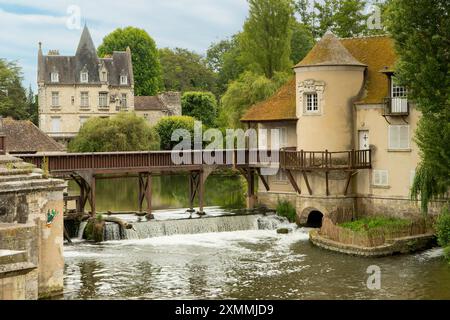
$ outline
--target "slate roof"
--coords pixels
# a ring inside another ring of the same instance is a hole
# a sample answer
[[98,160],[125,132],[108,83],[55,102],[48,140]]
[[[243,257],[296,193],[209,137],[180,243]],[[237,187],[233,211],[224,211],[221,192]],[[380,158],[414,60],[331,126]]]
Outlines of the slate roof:
[[110,58],[99,58],[90,34],[88,29],[85,25],[80,39],[75,56],[43,55],[41,47],[39,50],[38,59],[38,81],[47,84],[55,84],[51,82],[51,72],[58,72],[59,76],[59,81],[57,84],[69,85],[76,84],[80,84],[80,74],[83,69],[88,71],[89,84],[100,84],[99,71],[103,64],[108,72],[108,81],[109,85],[116,86],[120,86],[120,75],[128,75],[128,85],[133,84],[133,72],[131,60],[131,53],[129,50],[122,52],[114,52]]
[[161,110],[165,110],[168,108],[167,107],[158,96],[137,96],[133,99],[135,99],[134,103],[134,107],[136,111],[142,111]]
[[42,131],[30,121],[26,120],[14,120],[10,118],[3,118],[3,132],[6,137],[6,150],[10,153],[20,153],[53,152],[58,152],[65,151],[65,147],[58,143]]
[[[305,58],[297,66],[303,67],[315,65],[334,65],[339,62],[345,65],[363,65],[367,66],[365,77],[365,91],[360,101],[355,104],[378,104],[383,103],[383,99],[388,96],[388,79],[384,73],[388,71],[394,70],[397,57],[395,52],[393,39],[388,36],[376,36],[355,38],[335,39],[337,40],[330,39],[330,35],[325,35],[326,40],[318,43]],[[295,76],[287,84],[282,87],[270,98],[251,107],[240,121],[247,122],[255,122],[287,120],[292,120],[296,119],[296,91]],[[338,49],[338,54],[334,55],[332,50],[323,45],[328,43],[333,48]],[[336,42],[341,43],[338,46]]]

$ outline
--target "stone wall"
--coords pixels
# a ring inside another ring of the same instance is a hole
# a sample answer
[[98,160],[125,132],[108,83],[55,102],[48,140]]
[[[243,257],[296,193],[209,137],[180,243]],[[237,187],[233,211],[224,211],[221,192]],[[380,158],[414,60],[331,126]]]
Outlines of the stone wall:
[[[62,294],[63,290],[63,194],[66,184],[61,180],[44,178],[40,170],[22,162],[18,159],[7,156],[0,156],[0,250],[3,254],[3,260],[0,264],[0,297],[7,299],[20,299],[43,298]],[[58,213],[52,222],[47,225],[47,213],[52,210]]]

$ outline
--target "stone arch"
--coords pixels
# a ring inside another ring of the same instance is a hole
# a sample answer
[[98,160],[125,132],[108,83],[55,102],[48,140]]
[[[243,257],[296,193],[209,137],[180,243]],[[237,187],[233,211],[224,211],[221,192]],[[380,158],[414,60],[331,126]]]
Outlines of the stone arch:
[[321,227],[323,218],[328,217],[329,215],[327,211],[323,208],[313,207],[308,207],[304,209],[303,209],[299,217],[299,224],[308,227],[320,228]]

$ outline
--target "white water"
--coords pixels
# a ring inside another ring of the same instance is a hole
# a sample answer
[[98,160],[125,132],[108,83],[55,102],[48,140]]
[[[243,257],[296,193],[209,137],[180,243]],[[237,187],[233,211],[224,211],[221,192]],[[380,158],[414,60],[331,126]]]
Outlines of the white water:
[[[251,230],[273,230],[280,226],[288,224],[287,219],[274,216],[250,215],[242,215],[240,216],[230,216],[210,217],[198,219],[190,219],[159,221],[139,222],[133,224],[133,229],[126,230],[125,239],[142,239],[175,235],[194,234],[201,234],[227,232]],[[108,233],[104,240],[120,240]]]
[[82,240],[83,238],[84,231],[86,227],[87,223],[87,221],[82,221],[79,226],[78,235],[78,240]]

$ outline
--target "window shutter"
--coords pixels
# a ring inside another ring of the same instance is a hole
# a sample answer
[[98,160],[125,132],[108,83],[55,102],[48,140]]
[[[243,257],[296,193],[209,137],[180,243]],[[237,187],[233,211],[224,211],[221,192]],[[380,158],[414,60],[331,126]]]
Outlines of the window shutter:
[[268,148],[267,141],[267,130],[265,129],[259,129],[258,132],[258,143],[259,149],[266,149]]
[[409,147],[409,126],[400,126],[399,131],[399,148],[404,149],[408,149]]

